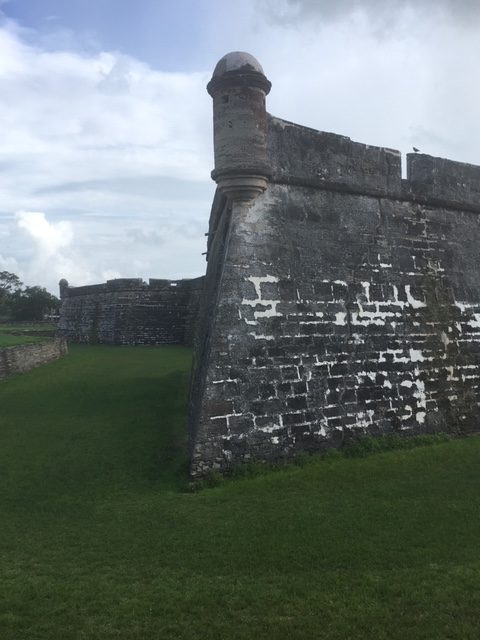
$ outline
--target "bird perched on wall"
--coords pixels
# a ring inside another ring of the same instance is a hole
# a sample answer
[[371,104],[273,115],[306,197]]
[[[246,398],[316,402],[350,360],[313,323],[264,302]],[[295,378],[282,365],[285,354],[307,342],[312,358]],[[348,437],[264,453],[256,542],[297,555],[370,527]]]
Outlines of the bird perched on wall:
[[414,152],[417,153],[420,151],[418,148],[414,147],[412,147]]

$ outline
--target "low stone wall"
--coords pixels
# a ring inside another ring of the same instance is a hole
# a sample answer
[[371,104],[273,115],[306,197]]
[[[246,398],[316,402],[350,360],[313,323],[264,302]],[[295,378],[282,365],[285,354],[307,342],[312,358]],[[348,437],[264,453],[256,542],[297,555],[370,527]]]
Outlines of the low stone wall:
[[23,373],[38,366],[65,356],[68,352],[66,340],[62,338],[51,341],[13,346],[0,349],[0,379],[13,375]]

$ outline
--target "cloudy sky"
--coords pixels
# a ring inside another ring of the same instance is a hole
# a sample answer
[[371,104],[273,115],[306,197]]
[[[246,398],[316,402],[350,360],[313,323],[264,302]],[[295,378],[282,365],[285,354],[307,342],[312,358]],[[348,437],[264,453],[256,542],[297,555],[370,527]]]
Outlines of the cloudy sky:
[[357,141],[396,148],[406,153],[415,145],[425,153],[480,164],[480,71],[480,1],[474,0],[189,0],[0,0],[0,268],[18,273],[27,284],[40,284],[56,294],[58,280],[65,276],[74,286],[117,277],[192,277],[204,273],[205,235],[214,186],[209,177],[212,164],[211,100],[204,88],[218,59],[229,50],[245,50],[257,56],[273,86],[267,101],[270,113],[318,129],[347,135]]

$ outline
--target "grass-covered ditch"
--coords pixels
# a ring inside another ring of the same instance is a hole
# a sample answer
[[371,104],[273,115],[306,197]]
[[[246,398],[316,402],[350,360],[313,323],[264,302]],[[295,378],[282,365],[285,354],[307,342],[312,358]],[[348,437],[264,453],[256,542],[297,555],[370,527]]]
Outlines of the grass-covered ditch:
[[206,490],[186,492],[184,405],[191,352],[183,347],[147,348],[72,347],[69,357],[0,383],[0,636],[1,640],[92,639],[263,639],[282,638],[375,639],[478,639],[480,632],[480,439],[456,440],[408,450],[393,450],[359,457],[329,456],[274,472],[234,478]]

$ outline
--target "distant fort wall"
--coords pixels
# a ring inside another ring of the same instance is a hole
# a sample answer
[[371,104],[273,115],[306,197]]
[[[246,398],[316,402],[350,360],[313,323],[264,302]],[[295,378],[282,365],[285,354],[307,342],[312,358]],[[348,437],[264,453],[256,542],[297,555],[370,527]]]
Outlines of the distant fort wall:
[[468,432],[479,428],[480,372],[480,167],[419,154],[407,155],[407,179],[401,178],[401,157],[398,151],[356,143],[343,136],[320,132],[273,117],[265,111],[265,97],[271,87],[257,61],[247,54],[233,53],[221,59],[208,86],[214,105],[215,169],[212,174],[218,186],[210,218],[207,273],[196,347],[190,402],[191,473],[195,476],[251,460],[276,460],[340,445],[348,439],[369,435],[428,433],[438,431]]
[[148,284],[141,279],[114,279],[102,284],[74,287],[70,287],[64,279],[60,283],[60,295],[62,302],[57,334],[74,343],[97,343],[123,345],[180,344],[192,344],[204,278],[195,279],[173,280],[150,279]]

